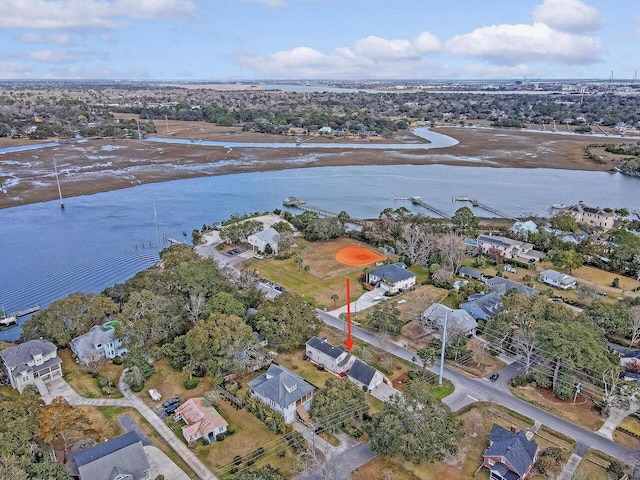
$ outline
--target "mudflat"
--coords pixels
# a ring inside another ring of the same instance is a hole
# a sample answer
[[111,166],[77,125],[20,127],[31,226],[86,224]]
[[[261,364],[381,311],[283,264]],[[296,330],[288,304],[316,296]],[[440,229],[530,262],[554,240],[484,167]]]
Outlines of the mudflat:
[[[99,139],[76,143],[63,143],[56,147],[1,154],[0,159],[0,208],[52,200],[58,196],[53,162],[55,158],[65,197],[103,192],[148,183],[215,175],[296,168],[330,166],[405,164],[421,165],[438,164],[469,166],[525,168],[552,168],[582,170],[610,170],[611,164],[596,164],[587,158],[584,150],[587,145],[599,143],[624,143],[622,138],[586,136],[544,132],[465,127],[441,127],[432,129],[459,140],[456,146],[429,150],[421,149],[419,145],[428,143],[407,131],[396,132],[390,139],[332,139],[320,137],[303,137],[305,148],[297,147],[293,136],[266,135],[243,131],[236,127],[220,127],[203,123],[169,121],[157,121],[158,136],[193,139],[192,143],[176,144],[117,139]],[[350,143],[416,144],[416,149],[367,149],[313,148],[313,142]],[[265,143],[276,142],[285,144],[281,148],[213,147],[199,144],[198,140]],[[37,143],[23,140],[0,139],[0,147]]]

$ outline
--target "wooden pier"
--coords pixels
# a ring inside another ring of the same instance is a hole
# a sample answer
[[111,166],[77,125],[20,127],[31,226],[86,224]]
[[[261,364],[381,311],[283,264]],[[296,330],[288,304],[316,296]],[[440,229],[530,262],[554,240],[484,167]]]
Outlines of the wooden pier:
[[[305,201],[299,198],[295,197],[288,197],[283,200],[283,205],[300,209],[300,210],[312,212],[317,214],[320,216],[328,218],[337,218],[339,214],[328,210],[313,206],[307,205]],[[352,223],[362,225],[364,224],[364,220],[359,219],[350,217],[347,223]]]
[[413,204],[421,206],[426,209],[448,220],[451,220],[451,217],[445,212],[441,210],[434,206],[427,203],[419,196],[403,197],[397,196],[393,198],[396,200],[411,201]]
[[29,315],[38,311],[41,310],[40,304],[35,306],[24,310],[17,311],[13,313],[7,315],[5,311],[4,315],[6,315],[2,318],[0,318],[0,326],[9,326],[17,323],[17,319],[24,316]]
[[456,201],[469,202],[475,207],[479,208],[492,213],[497,216],[515,221],[519,220],[518,218],[514,217],[509,214],[495,208],[486,204],[479,202],[476,198],[472,198],[467,196],[460,196],[456,197],[452,197],[452,201]]

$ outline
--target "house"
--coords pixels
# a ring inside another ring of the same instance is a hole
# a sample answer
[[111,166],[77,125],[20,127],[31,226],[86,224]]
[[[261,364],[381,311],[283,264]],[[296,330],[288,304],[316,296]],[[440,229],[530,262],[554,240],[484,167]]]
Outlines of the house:
[[367,275],[367,283],[378,286],[391,293],[397,293],[408,289],[416,285],[416,275],[412,272],[406,269],[406,265],[399,261],[398,263],[387,265],[371,271]]
[[202,438],[206,439],[210,443],[215,442],[217,435],[223,434],[227,431],[228,423],[214,407],[203,397],[196,397],[188,400],[178,407],[173,414],[176,421],[184,421],[186,425],[182,427],[183,435],[186,441],[190,443]]
[[299,376],[279,365],[272,364],[265,373],[248,382],[251,395],[280,413],[284,419],[285,423],[293,423],[296,417],[296,413],[303,418],[305,418],[313,400],[314,387]]
[[511,239],[507,237],[497,236],[481,235],[477,237],[476,243],[483,253],[496,254],[505,258],[518,259],[525,261],[538,261],[544,257],[544,253],[539,251],[535,250],[533,244]]
[[516,221],[510,229],[510,231],[516,234],[523,235],[528,235],[534,233],[538,233],[538,227],[533,221],[529,220],[530,221]]
[[315,363],[319,365],[323,365],[326,369],[343,377],[352,366],[356,358],[347,351],[341,348],[334,346],[327,341],[326,337],[319,338],[313,336],[306,344],[306,356]]
[[254,251],[261,252],[265,252],[268,245],[271,249],[272,253],[277,254],[278,252],[278,243],[280,240],[280,234],[274,229],[271,227],[251,235],[247,239],[248,243],[252,246]]
[[493,277],[493,278],[485,280],[485,284],[489,287],[491,291],[501,295],[505,294],[511,290],[515,290],[518,294],[523,295],[528,297],[532,297],[541,293],[536,289],[508,279],[503,277]]
[[467,267],[461,267],[458,273],[459,276],[464,278],[466,277],[477,280],[482,281],[484,278],[483,273],[477,270]]
[[142,480],[150,479],[150,465],[144,450],[141,439],[134,430],[125,434],[97,445],[73,456],[73,462],[77,466],[80,480]]
[[540,450],[536,442],[528,439],[525,431],[516,432],[514,427],[508,430],[494,423],[488,437],[488,446],[483,455],[483,466],[490,469],[490,480],[514,480],[527,479],[538,457]]
[[465,335],[471,335],[475,333],[478,323],[468,312],[463,309],[452,309],[436,302],[423,312],[421,319],[422,326],[433,326],[444,327],[445,316],[447,320],[447,331],[461,333]]
[[473,294],[468,297],[467,301],[461,304],[460,307],[467,312],[474,318],[478,320],[486,320],[498,311],[502,304],[501,295],[494,292],[488,293],[479,293]]
[[356,359],[348,373],[347,376],[352,382],[362,388],[366,387],[367,391],[371,391],[379,385],[383,383],[389,383],[388,379],[379,371],[360,360]]
[[600,227],[606,230],[613,228],[615,218],[615,214],[612,212],[608,212],[599,207],[592,207],[588,206],[581,201],[574,205],[567,206],[563,205],[553,205],[551,208],[551,215],[555,216],[556,215],[563,212],[567,212],[573,216],[577,222]]
[[101,325],[95,325],[88,332],[71,340],[70,345],[71,350],[76,354],[79,362],[86,364],[93,362],[98,362],[105,359],[111,359],[117,356],[122,356],[126,353],[127,349],[123,347],[121,342],[116,336],[114,328]]
[[33,384],[40,390],[38,383],[51,381],[56,378],[62,377],[62,371],[61,367],[62,361],[57,355],[57,347],[51,342],[44,340],[30,340],[16,346],[5,349],[0,352],[4,367],[6,371],[12,387],[22,393],[25,386]]
[[542,271],[538,279],[542,282],[552,286],[558,288],[565,290],[576,287],[576,283],[577,279],[571,276],[550,269]]

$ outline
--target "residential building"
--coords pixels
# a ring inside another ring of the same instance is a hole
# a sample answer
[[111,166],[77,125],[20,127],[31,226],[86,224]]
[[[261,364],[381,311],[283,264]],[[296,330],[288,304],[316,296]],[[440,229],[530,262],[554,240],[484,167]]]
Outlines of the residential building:
[[465,278],[466,277],[473,279],[482,281],[484,278],[483,273],[477,270],[467,267],[461,267],[458,273],[458,276]]
[[576,287],[577,279],[569,275],[564,274],[550,269],[542,271],[538,279],[542,282],[552,286],[558,288],[565,290]]
[[539,447],[535,441],[529,439],[524,431],[516,432],[514,427],[508,430],[494,423],[488,437],[488,446],[483,455],[483,465],[490,470],[490,480],[523,480],[528,478],[540,452]]
[[71,350],[76,354],[79,362],[86,364],[125,355],[127,350],[116,336],[114,328],[101,325],[95,325],[88,332],[71,340],[70,345]]
[[468,312],[463,309],[452,309],[442,304],[435,303],[425,310],[421,317],[421,321],[422,325],[428,328],[438,327],[440,329],[444,328],[445,316],[447,323],[447,329],[448,333],[454,332],[466,335],[471,335],[475,334],[478,323]]
[[416,285],[416,275],[412,272],[406,269],[406,264],[399,262],[398,263],[387,265],[371,271],[367,274],[367,282],[373,285],[378,286],[391,293],[397,293],[406,290]]
[[314,387],[299,376],[279,365],[272,364],[265,373],[248,382],[251,395],[280,413],[286,423],[293,423],[296,417],[296,413],[303,418],[307,417],[306,412],[310,409],[313,398]]
[[150,465],[144,450],[141,439],[134,430],[123,435],[99,444],[75,455],[73,461],[77,467],[80,480],[145,480],[150,479]]
[[505,294],[511,290],[515,290],[518,294],[523,295],[528,297],[532,297],[539,294],[539,291],[536,289],[508,279],[503,277],[494,277],[490,279],[486,279],[484,283],[489,287],[491,291],[500,294],[500,295]]
[[321,134],[331,134],[332,132],[332,128],[328,126],[324,126],[319,129],[318,128],[318,133]]
[[356,359],[348,373],[347,376],[350,380],[361,388],[366,387],[369,392],[378,386],[383,383],[390,383],[386,377],[379,371],[359,359]]
[[511,239],[507,237],[499,236],[479,235],[476,242],[483,253],[492,254],[496,254],[505,258],[514,259],[519,259],[525,261],[538,261],[544,257],[544,253],[539,251],[535,250],[533,244]]
[[227,432],[228,423],[214,407],[203,397],[196,397],[188,400],[177,408],[174,413],[174,419],[177,421],[184,421],[186,425],[182,427],[183,435],[187,442],[193,442],[201,438],[206,439],[208,443],[216,442],[216,436]]
[[12,387],[22,393],[25,386],[34,384],[41,392],[44,385],[39,384],[43,382],[48,382],[56,378],[62,377],[62,371],[61,367],[62,361],[57,355],[57,347],[52,343],[45,340],[30,340],[16,346],[5,349],[0,352],[4,367],[6,371]]
[[600,227],[606,231],[614,227],[615,215],[613,212],[608,212],[599,207],[592,207],[588,206],[581,201],[574,205],[567,206],[565,205],[553,205],[551,208],[551,214],[555,215],[563,212],[567,212],[573,216],[577,222]]
[[341,348],[334,346],[327,341],[326,337],[319,338],[313,336],[306,344],[306,356],[315,363],[323,366],[328,370],[343,377],[353,364],[356,358],[347,351]]
[[538,227],[533,221],[529,220],[524,222],[520,221],[515,222],[510,229],[510,231],[516,234],[523,235],[528,235],[534,233],[538,233]]
[[247,241],[252,246],[254,251],[260,252],[264,252],[268,245],[274,254],[278,254],[278,243],[280,240],[280,234],[274,229],[270,227],[247,237]]
[[488,293],[479,293],[473,294],[468,297],[467,301],[461,304],[460,307],[467,312],[474,318],[478,320],[486,320],[498,311],[502,304],[502,296],[494,292]]

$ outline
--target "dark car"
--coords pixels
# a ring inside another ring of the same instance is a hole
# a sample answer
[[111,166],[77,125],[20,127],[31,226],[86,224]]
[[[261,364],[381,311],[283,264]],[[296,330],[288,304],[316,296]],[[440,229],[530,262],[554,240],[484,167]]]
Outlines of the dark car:
[[162,403],[162,407],[164,407],[166,408],[171,406],[175,404],[180,402],[180,399],[177,397],[173,397],[166,400],[166,401]]
[[499,374],[497,373],[492,373],[488,378],[492,383],[496,381],[499,377]]
[[180,403],[176,403],[170,406],[165,409],[165,414],[169,415],[175,411],[179,406],[180,408]]

